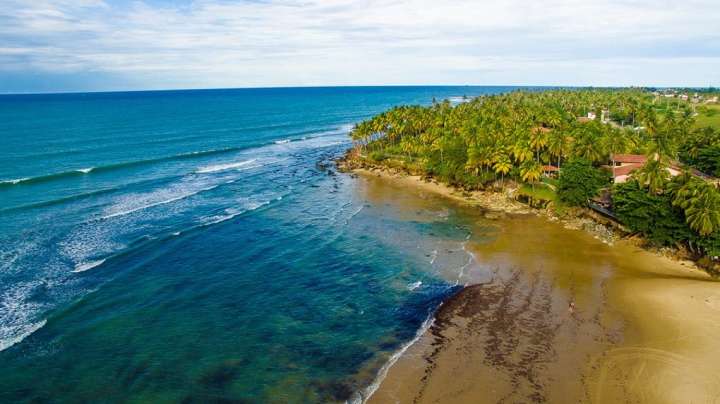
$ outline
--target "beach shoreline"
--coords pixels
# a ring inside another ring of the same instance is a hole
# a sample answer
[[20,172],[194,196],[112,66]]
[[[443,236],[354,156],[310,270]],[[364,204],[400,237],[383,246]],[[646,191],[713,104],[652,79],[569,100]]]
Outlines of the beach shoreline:
[[619,225],[585,208],[574,208],[573,214],[567,214],[562,217],[545,208],[536,208],[512,198],[512,189],[501,191],[494,190],[486,191],[468,191],[445,184],[431,177],[426,177],[411,174],[405,171],[377,165],[369,165],[355,166],[342,159],[337,162],[338,168],[342,171],[368,176],[374,176],[433,193],[465,205],[476,206],[483,209],[485,217],[492,219],[499,219],[516,215],[533,215],[561,223],[565,228],[575,230],[582,230],[609,245],[619,242],[631,244],[657,256],[668,258],[684,266],[689,266],[704,271],[693,259],[686,250],[666,247],[659,248],[651,245],[641,236],[629,234],[622,230],[618,231]]
[[[501,240],[510,245],[502,253],[483,246],[470,247],[480,260],[494,266],[494,280],[487,284],[469,285],[449,299],[437,310],[432,326],[400,354],[367,402],[499,402],[503,401],[558,402],[676,402],[680,401],[711,402],[720,395],[720,379],[710,370],[720,359],[720,348],[707,349],[720,337],[720,327],[713,320],[720,312],[720,291],[712,278],[689,261],[681,261],[642,249],[630,241],[572,229],[583,229],[574,222],[555,219],[499,193],[463,192],[431,180],[383,169],[353,168],[350,172],[441,196],[451,202],[483,208],[485,217],[508,229]],[[564,252],[562,242],[533,246],[534,230],[579,245],[578,251]],[[561,256],[542,264],[543,268],[532,267],[545,248]],[[613,267],[601,275],[602,265],[587,269],[581,268],[594,260]],[[570,279],[571,288],[556,279]],[[519,257],[507,258],[510,250]]]

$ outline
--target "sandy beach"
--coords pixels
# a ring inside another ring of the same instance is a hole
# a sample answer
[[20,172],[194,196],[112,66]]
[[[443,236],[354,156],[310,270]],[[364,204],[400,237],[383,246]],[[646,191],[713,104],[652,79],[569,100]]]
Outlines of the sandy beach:
[[720,284],[689,262],[680,262],[643,250],[624,240],[608,245],[587,232],[571,229],[533,214],[524,205],[507,200],[500,194],[462,194],[441,184],[426,182],[417,177],[364,170],[355,170],[369,181],[378,181],[447,197],[449,202],[502,210],[508,214],[490,215],[499,230],[491,242],[468,244],[479,266],[493,274],[491,278],[471,283],[437,310],[433,326],[399,358],[368,402],[377,403],[512,403],[516,402],[671,403],[720,403],[720,375],[716,374],[720,356]]

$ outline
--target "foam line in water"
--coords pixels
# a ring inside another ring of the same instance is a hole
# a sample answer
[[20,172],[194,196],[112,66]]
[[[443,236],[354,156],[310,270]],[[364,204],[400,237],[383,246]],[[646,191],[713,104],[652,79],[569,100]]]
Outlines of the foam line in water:
[[434,322],[434,313],[431,313],[426,319],[416,333],[413,339],[412,339],[403,345],[395,352],[391,356],[385,364],[381,367],[372,383],[368,387],[354,395],[349,401],[351,404],[362,404],[368,401],[377,390],[382,382],[386,377],[389,370],[409,348],[419,340],[430,328]]
[[214,185],[214,186],[203,188],[199,190],[182,194],[178,196],[164,200],[144,205],[129,209],[116,212],[100,217],[99,220],[104,220],[116,217],[123,216],[139,211],[147,209],[153,207],[171,203],[199,194],[199,193],[211,190],[216,188],[220,185]]
[[0,180],[0,187],[5,186],[22,185],[50,181],[75,176],[85,175],[90,173],[94,173],[107,171],[168,161],[176,160],[180,160],[243,150],[248,147],[227,147],[229,148],[207,150],[203,151],[196,151],[168,156],[114,163],[102,166],[78,169],[41,175],[33,177],[25,177],[14,179],[4,180]]
[[15,179],[5,180],[0,181],[0,185],[13,185],[21,183],[27,181],[31,179],[30,177],[25,177],[23,178],[19,178]]
[[94,268],[102,264],[107,260],[105,259],[101,259],[99,260],[91,261],[87,262],[83,262],[76,265],[75,269],[71,272],[77,273],[86,271]]
[[[202,226],[207,226],[216,224],[227,221],[244,213],[256,210],[271,203],[273,201],[269,200],[268,201],[258,202],[248,204],[244,209],[235,211],[231,210],[226,210],[227,215],[219,215],[210,217],[206,219],[207,221]],[[283,196],[280,196],[274,199],[277,200],[281,200]]]
[[196,173],[211,173],[233,169],[241,168],[256,161],[256,159],[249,160],[238,162],[222,164],[211,165],[200,168],[196,170]]
[[0,352],[12,346],[21,342],[26,338],[41,328],[46,324],[46,319],[41,321],[33,324],[30,324],[22,328],[20,333],[14,336],[8,338],[0,339]]
[[420,287],[423,283],[422,281],[417,281],[408,285],[408,290],[413,291]]

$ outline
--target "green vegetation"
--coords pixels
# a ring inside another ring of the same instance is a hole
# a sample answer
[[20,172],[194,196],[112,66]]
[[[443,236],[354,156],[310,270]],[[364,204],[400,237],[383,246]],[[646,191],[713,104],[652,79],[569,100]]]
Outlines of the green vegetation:
[[717,176],[720,176],[720,131],[711,127],[707,127],[692,132],[682,145],[680,149],[680,157],[689,164],[697,168],[703,172]]
[[[537,92],[519,91],[501,95],[479,97],[454,106],[446,101],[427,106],[402,106],[391,109],[357,125],[351,135],[355,146],[349,158],[408,170],[416,174],[431,176],[451,185],[468,189],[517,188],[517,195],[530,202],[544,201],[559,205],[584,206],[600,189],[608,187],[610,173],[615,165],[613,155],[628,153],[647,155],[645,165],[633,173],[630,182],[612,188],[615,212],[628,227],[660,245],[684,244],[700,254],[720,255],[720,192],[712,179],[686,173],[671,179],[668,168],[684,164],[710,174],[720,174],[720,127],[698,127],[694,108],[703,109],[705,115],[712,106],[698,106],[679,98],[666,97],[638,89],[558,90]],[[554,174],[559,170],[558,180],[547,179],[545,173]]]
[[671,195],[667,194],[656,194],[647,192],[637,181],[631,181],[616,186],[613,193],[613,204],[615,212],[625,225],[633,231],[641,233],[650,240],[659,245],[672,245],[680,241],[689,239],[692,234],[684,219],[682,210],[673,206]]
[[709,105],[705,106],[697,107],[697,114],[695,127],[699,128],[708,127],[720,128],[720,105]]
[[607,172],[604,172],[594,167],[589,160],[579,158],[570,161],[564,166],[559,177],[558,194],[561,200],[569,205],[578,206],[584,206],[589,199],[596,195],[600,189],[608,185],[610,179]]
[[681,175],[666,184],[665,190],[659,193],[649,192],[636,180],[617,185],[613,193],[614,211],[631,230],[641,233],[656,244],[667,245],[686,244],[692,249],[698,249],[710,256],[720,256],[720,193],[715,186],[689,175]]

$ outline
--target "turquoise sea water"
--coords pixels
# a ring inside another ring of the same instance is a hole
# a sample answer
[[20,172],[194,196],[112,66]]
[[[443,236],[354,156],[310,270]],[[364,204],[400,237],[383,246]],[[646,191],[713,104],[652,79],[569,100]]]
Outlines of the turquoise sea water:
[[364,191],[363,179],[335,172],[331,162],[349,146],[347,134],[352,124],[392,106],[406,103],[429,104],[432,100],[501,92],[511,88],[487,87],[340,88],[265,89],[0,96],[0,402],[328,402],[360,399],[390,356],[412,339],[438,304],[456,288],[456,282],[441,272],[467,265],[467,256],[450,253],[471,235],[458,213],[423,208],[409,215],[393,204],[392,194],[382,203]]

